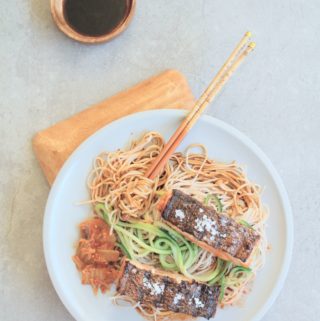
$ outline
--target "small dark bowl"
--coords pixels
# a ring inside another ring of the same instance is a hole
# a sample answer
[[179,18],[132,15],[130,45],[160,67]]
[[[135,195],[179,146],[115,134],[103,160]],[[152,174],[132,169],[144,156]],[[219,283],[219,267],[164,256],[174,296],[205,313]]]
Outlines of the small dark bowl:
[[129,6],[127,15],[121,23],[114,29],[110,32],[106,34],[99,36],[87,36],[79,33],[70,26],[65,18],[64,11],[64,4],[65,0],[51,0],[51,12],[54,20],[60,30],[68,36],[73,39],[80,42],[85,43],[92,44],[101,43],[109,41],[121,33],[127,28],[129,24],[132,19],[135,9],[136,4],[136,0],[129,0]]

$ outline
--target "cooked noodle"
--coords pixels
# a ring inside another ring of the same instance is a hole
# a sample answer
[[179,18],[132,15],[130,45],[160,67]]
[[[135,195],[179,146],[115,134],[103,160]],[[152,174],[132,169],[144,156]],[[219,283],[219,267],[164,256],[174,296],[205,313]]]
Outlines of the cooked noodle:
[[[264,228],[264,223],[267,216],[267,212],[260,199],[261,192],[260,187],[249,181],[243,169],[234,162],[228,164],[209,159],[204,145],[191,145],[184,154],[180,153],[173,154],[160,175],[153,180],[144,177],[145,173],[164,145],[164,140],[161,135],[155,132],[148,132],[141,139],[133,142],[129,149],[103,153],[95,159],[93,169],[88,179],[88,184],[90,191],[92,204],[103,203],[108,210],[111,226],[120,221],[141,220],[145,222],[151,222],[159,220],[159,214],[156,208],[160,198],[167,190],[178,189],[194,197],[203,203],[206,198],[208,205],[240,222],[244,221],[252,226],[261,236],[261,241],[254,254],[251,265],[251,271],[244,269],[237,269],[234,265],[226,271],[225,280],[225,291],[220,305],[229,305],[239,301],[247,291],[257,271],[263,266],[267,243]],[[194,275],[200,274],[211,269],[215,263],[215,258],[205,250],[201,250],[198,254],[197,262],[187,270]],[[142,263],[155,265],[159,264],[159,258],[152,253],[139,259]],[[143,311],[148,310],[153,316],[162,312],[140,307]],[[203,152],[199,154],[193,152],[195,147],[201,148]],[[217,202],[217,198],[221,206],[220,210]]]
[[[151,306],[146,306],[138,302],[135,302],[131,297],[122,295],[117,295],[112,298],[114,303],[115,304],[119,306],[126,307],[130,306],[134,308],[144,317],[149,320],[158,321],[166,321],[166,320],[170,321],[174,320],[179,321],[179,320],[184,321],[191,320],[195,319],[191,316],[183,314],[179,314],[169,311],[162,311],[158,308]],[[174,316],[174,319],[171,318],[171,316]]]

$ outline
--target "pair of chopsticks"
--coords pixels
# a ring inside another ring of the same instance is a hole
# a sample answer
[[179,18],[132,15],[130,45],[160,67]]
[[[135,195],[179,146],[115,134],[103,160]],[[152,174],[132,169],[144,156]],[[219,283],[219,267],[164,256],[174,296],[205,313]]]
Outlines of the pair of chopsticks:
[[248,55],[255,47],[255,43],[250,41],[251,33],[247,32],[240,41],[222,67],[204,92],[198,100],[193,108],[174,133],[154,161],[146,173],[145,176],[150,179],[154,179],[161,171],[169,159],[172,154],[196,122],[209,103],[210,104],[230,78],[234,72]]

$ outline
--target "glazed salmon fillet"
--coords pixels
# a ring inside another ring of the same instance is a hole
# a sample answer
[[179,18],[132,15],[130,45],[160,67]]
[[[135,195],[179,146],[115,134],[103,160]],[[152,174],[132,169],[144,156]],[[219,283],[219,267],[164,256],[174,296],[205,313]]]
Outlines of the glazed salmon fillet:
[[246,267],[250,266],[250,261],[252,254],[260,239],[260,235],[256,231],[237,222],[233,219],[225,215],[217,213],[215,209],[204,205],[200,202],[192,197],[178,190],[172,190],[160,200],[159,208],[164,222],[183,235],[188,239],[202,248],[212,253],[219,258],[230,261],[236,265],[240,265]]
[[208,285],[196,282],[176,273],[160,270],[148,265],[145,265],[135,261],[124,260],[121,267],[117,287],[118,294],[128,296],[144,305],[151,305],[162,310],[185,314],[195,317],[203,317],[209,319],[215,315],[220,291],[220,287],[216,285]]

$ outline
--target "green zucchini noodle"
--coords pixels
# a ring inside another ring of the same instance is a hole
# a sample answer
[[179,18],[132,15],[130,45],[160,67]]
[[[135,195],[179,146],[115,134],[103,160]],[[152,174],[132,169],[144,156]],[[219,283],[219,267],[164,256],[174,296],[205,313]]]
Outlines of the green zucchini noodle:
[[[264,263],[267,244],[265,232],[265,221],[267,217],[267,211],[261,201],[261,188],[247,179],[245,171],[235,162],[227,163],[219,162],[208,157],[207,149],[202,145],[192,145],[183,153],[178,152],[172,155],[161,174],[153,180],[144,177],[145,173],[163,147],[165,142],[162,136],[155,132],[148,132],[138,140],[132,142],[128,149],[119,149],[115,151],[101,153],[94,161],[93,168],[88,178],[88,185],[91,197],[90,201],[96,209],[97,214],[103,217],[115,232],[117,236],[119,245],[125,255],[142,263],[160,267],[166,270],[176,271],[192,279],[210,284],[219,283],[222,289],[220,305],[228,305],[240,302],[244,294],[248,292],[258,270],[262,267]],[[179,189],[220,212],[231,217],[242,224],[246,224],[256,230],[261,236],[261,241],[252,256],[250,269],[239,267],[215,257],[211,254],[188,241],[184,237],[161,222],[157,208],[160,197],[171,189]],[[195,153],[194,148],[201,149],[201,153]],[[150,311],[149,307],[145,310]]]

